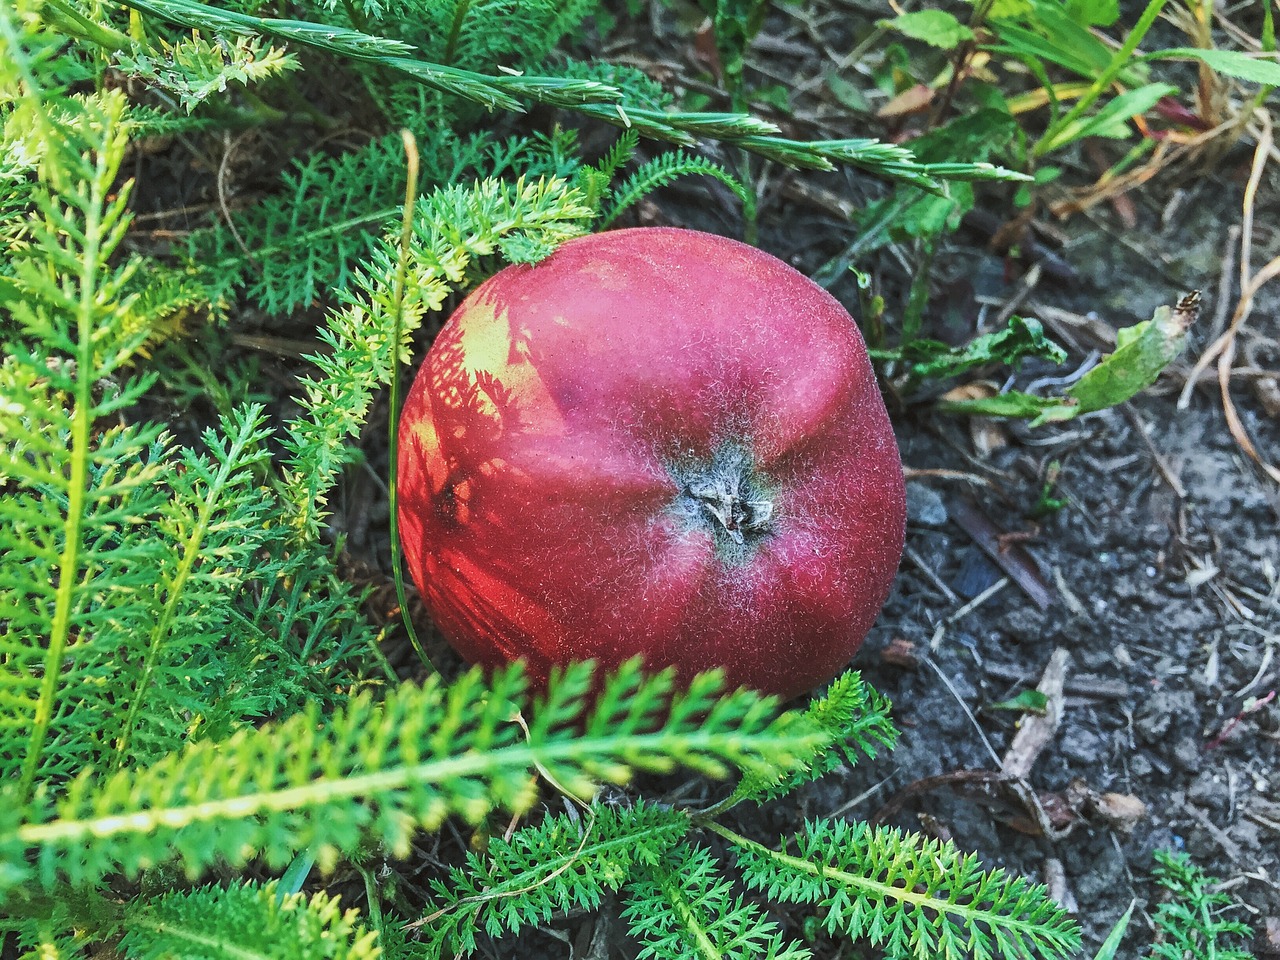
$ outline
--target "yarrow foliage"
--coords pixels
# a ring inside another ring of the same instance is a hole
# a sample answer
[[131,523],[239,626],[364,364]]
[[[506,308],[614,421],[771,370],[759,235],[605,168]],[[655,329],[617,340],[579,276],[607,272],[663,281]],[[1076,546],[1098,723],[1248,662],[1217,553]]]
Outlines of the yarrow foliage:
[[[717,163],[676,149],[623,174],[642,135],[694,149],[707,136],[801,167],[851,163],[936,191],[939,176],[1002,177],[993,167],[927,167],[900,147],[858,140],[808,144],[781,138],[772,124],[739,114],[682,113],[638,71],[601,65],[547,66],[550,51],[595,5],[525,1],[527,31],[509,31],[510,4],[453,0],[302,2],[295,21],[261,16],[256,4],[128,0],[129,14],[81,0],[10,0],[0,5],[0,234],[10,254],[0,270],[0,905],[18,950],[60,957],[107,949],[126,957],[370,957],[462,950],[616,897],[645,957],[803,957],[809,954],[711,852],[713,842],[740,858],[746,883],[827,910],[834,930],[901,949],[906,934],[973,950],[1009,944],[1041,957],[1066,953],[1075,934],[1038,888],[979,868],[951,849],[819,823],[792,842],[831,870],[823,876],[720,825],[720,815],[737,804],[772,799],[892,743],[887,704],[850,674],[807,710],[782,712],[776,702],[704,674],[678,690],[672,675],[630,663],[606,678],[574,665],[531,694],[520,668],[403,682],[379,645],[386,633],[366,617],[363,591],[339,577],[343,546],[329,515],[374,406],[446,301],[506,262],[534,262],[681,174],[714,177],[749,206],[753,195]],[[359,912],[320,888],[339,866],[410,855],[415,839],[452,819],[479,828],[498,812],[524,823],[433,881],[425,912],[384,905],[372,879]],[[377,108],[366,132],[306,153],[254,204],[225,187],[237,137],[306,122],[336,129],[308,96],[317,64],[328,90]],[[128,174],[168,147],[143,136],[175,137],[203,170],[218,155],[215,211],[176,256],[138,228]],[[583,162],[572,134],[501,137],[481,122],[483,108],[521,110],[531,102],[565,108],[631,130],[594,166]],[[601,785],[678,769],[733,782],[721,804],[699,811],[601,792]],[[292,356],[276,381],[246,383],[212,346],[241,338]],[[248,317],[298,323],[324,312],[315,347],[298,350],[244,326]],[[409,196],[400,127],[416,132],[422,175]],[[178,355],[211,396],[178,393],[166,361]],[[869,927],[844,908],[855,894],[876,919]],[[289,883],[248,880],[252,873],[282,871]],[[935,929],[918,919],[932,909],[951,919]]]

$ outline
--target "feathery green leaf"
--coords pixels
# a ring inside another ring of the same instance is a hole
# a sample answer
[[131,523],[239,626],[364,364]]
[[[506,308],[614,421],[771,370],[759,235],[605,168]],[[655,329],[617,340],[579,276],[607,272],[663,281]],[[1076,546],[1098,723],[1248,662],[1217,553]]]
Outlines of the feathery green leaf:
[[572,909],[595,910],[608,892],[617,890],[640,864],[653,864],[689,829],[688,817],[680,812],[642,803],[633,807],[611,806],[596,802],[581,812],[547,817],[539,824],[516,831],[509,840],[492,838],[483,854],[468,853],[466,868],[452,868],[448,881],[433,881],[436,895],[420,925],[429,954],[470,953],[476,949],[476,937],[483,932],[496,937],[541,923]]
[[814,906],[827,932],[865,939],[884,950],[888,957],[921,960],[972,958],[976,960],[1028,960],[1063,956],[1079,948],[1079,933],[1076,925],[1043,887],[998,870],[984,871],[975,855],[963,853],[949,843],[862,823],[826,820],[809,822],[794,843],[794,853],[780,853],[715,826],[711,827],[732,842],[746,884],[773,899]]
[[125,934],[119,944],[119,953],[129,960],[376,960],[381,954],[375,933],[363,927],[357,909],[342,909],[338,900],[321,891],[309,897],[301,893],[283,895],[274,884],[245,883],[224,887],[209,886],[186,892],[170,893],[131,908],[124,922]]
[[644,960],[808,960],[811,956],[809,949],[784,939],[777,923],[767,918],[760,907],[735,894],[732,883],[722,875],[719,865],[707,850],[682,842],[670,849],[662,861],[641,870],[640,876],[627,885],[625,893],[627,905],[623,913],[633,935],[643,944],[639,957]]
[[[301,849],[313,849],[322,867],[351,852],[368,835],[402,856],[415,829],[434,829],[450,814],[476,823],[493,810],[525,811],[536,799],[534,771],[573,796],[589,796],[599,781],[623,782],[633,770],[668,771],[678,766],[719,777],[733,768],[764,776],[812,753],[822,738],[799,713],[776,716],[775,701],[744,690],[719,699],[720,679],[715,673],[696,677],[687,690],[676,692],[671,670],[645,677],[634,661],[609,678],[595,697],[590,664],[577,665],[552,678],[546,695],[525,720],[519,710],[526,683],[518,665],[499,671],[490,685],[474,670],[447,687],[433,677],[422,686],[393,689],[381,703],[364,691],[327,717],[313,704],[279,724],[242,730],[223,742],[200,741],[142,768],[103,777],[89,770],[70,782],[56,803],[29,806],[27,822],[0,834],[0,853],[29,849],[39,883],[47,887],[59,879],[81,886],[117,872],[129,875],[174,858],[193,877],[218,860],[237,866],[254,856],[281,867]],[[4,860],[0,876],[22,876],[24,860]]]

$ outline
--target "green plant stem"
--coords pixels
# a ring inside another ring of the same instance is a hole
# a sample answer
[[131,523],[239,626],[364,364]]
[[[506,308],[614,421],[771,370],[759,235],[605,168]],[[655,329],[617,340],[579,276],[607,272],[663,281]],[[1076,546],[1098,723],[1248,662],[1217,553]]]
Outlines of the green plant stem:
[[1110,86],[1131,60],[1133,54],[1159,16],[1167,0],[1150,0],[1140,18],[1106,67],[1098,76],[1085,93],[1068,112],[1050,124],[1048,128],[1032,149],[1032,157],[1040,157],[1063,145],[1065,132],[1069,136],[1069,128],[1084,115],[1087,111]]
[[370,926],[382,937],[385,923],[380,899],[377,884],[372,871],[366,864],[356,863],[356,868],[363,880],[366,895],[367,911]]
[[[95,378],[93,333],[97,317],[98,271],[100,264],[104,206],[106,200],[104,184],[109,178],[110,151],[100,151],[94,159],[96,167],[89,200],[85,206],[84,245],[79,258],[78,299],[76,306],[76,383],[69,452],[70,468],[63,545],[58,564],[58,583],[40,687],[17,790],[17,803],[25,805],[31,799],[51,723],[70,636],[76,587],[82,581],[79,570],[87,492],[92,426],[92,392]],[[0,27],[11,52],[22,49],[7,10],[0,17]],[[23,61],[15,65],[23,76],[26,100],[38,100],[39,85]],[[45,117],[45,111],[36,109],[36,116]],[[50,4],[60,4],[62,0],[50,0]]]
[[695,914],[687,892],[680,880],[679,876],[665,870],[659,872],[656,881],[682,926],[693,937],[699,960],[725,960],[725,955],[710,938],[707,934],[703,921]]
[[472,4],[472,0],[460,0],[456,3],[443,56],[443,62],[449,65],[453,64],[456,58],[458,41],[462,25]]
[[86,17],[71,5],[63,0],[45,0],[44,8],[45,16],[67,34],[91,42],[107,51],[117,51],[131,48],[135,43],[129,36]]
[[399,379],[403,313],[419,173],[419,157],[414,136],[404,129],[402,136],[406,152],[407,178],[398,264],[393,289],[393,333],[389,391],[389,522],[393,576],[401,617],[414,650],[429,672],[437,672],[426,653],[410,616],[404,581],[398,522],[398,463]]
[[807,142],[783,138],[774,124],[746,114],[670,113],[662,110],[624,107],[620,90],[596,81],[525,75],[492,76],[413,58],[414,48],[394,40],[336,27],[302,21],[259,18],[190,0],[123,0],[126,6],[195,29],[218,30],[237,35],[257,34],[365,62],[375,63],[431,87],[497,109],[523,112],[522,99],[572,110],[612,125],[635,129],[640,135],[692,147],[702,138],[713,138],[792,167],[830,171],[845,163],[889,179],[912,184],[937,195],[945,194],[941,180],[1030,180],[1028,176],[983,163],[951,163],[921,164],[908,149],[866,138]]
[[929,284],[936,246],[936,237],[923,239],[918,263],[914,273],[902,322],[902,339],[904,344],[909,343],[919,337],[923,323],[923,313],[928,301]]

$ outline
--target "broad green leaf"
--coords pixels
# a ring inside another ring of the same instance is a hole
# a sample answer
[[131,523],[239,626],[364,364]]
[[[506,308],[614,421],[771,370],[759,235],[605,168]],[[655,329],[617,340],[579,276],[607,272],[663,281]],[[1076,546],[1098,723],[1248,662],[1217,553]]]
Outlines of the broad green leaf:
[[1119,17],[1120,12],[1118,0],[1067,0],[1065,7],[1065,14],[1078,24],[1086,27],[1093,26],[1108,27],[1114,24]]
[[922,41],[932,46],[948,50],[974,38],[973,32],[950,13],[936,9],[926,9],[903,14],[893,19],[880,21],[880,26],[898,31],[911,38]]
[[1148,55],[1145,59],[1193,59],[1201,61],[1220,74],[1269,86],[1280,86],[1280,65],[1274,53],[1264,57],[1255,57],[1240,51],[1190,48],[1171,48]]
[[937,407],[944,411],[979,416],[1012,417],[1033,417],[1032,426],[1065,420],[1113,407],[1154,383],[1162,370],[1178,357],[1187,343],[1187,331],[1199,314],[1199,291],[1182,298],[1175,307],[1160,307],[1152,318],[1117,331],[1115,351],[1071,386],[1062,397],[1038,397],[1012,390],[994,397],[942,402]]
[[870,112],[870,105],[861,89],[856,85],[833,71],[826,76],[825,81],[829,90],[842,105],[856,112]]
[[1198,314],[1199,295],[1186,298],[1176,308],[1160,307],[1152,319],[1121,330],[1117,336],[1117,349],[1066,391],[1074,405],[1067,416],[1042,415],[1042,420],[1064,419],[1110,407],[1129,399],[1153,383],[1164,369],[1181,354],[1185,346],[1187,330]]
[[[1018,20],[993,20],[989,25],[1003,45],[993,49],[1018,57],[1035,57],[1058,65],[1090,81],[1109,66],[1115,51],[1090,30],[1070,17],[1055,0],[1047,2],[1034,2],[1031,14]],[[1135,87],[1147,82],[1148,67],[1136,57],[1134,62],[1126,66],[1117,79],[1127,87]]]
[[1084,117],[1053,132],[1042,149],[1047,150],[1056,149],[1089,136],[1099,136],[1119,139],[1129,136],[1131,131],[1127,123],[1132,117],[1142,115],[1164,97],[1177,92],[1177,88],[1169,84],[1157,83],[1127,91],[1108,102],[1101,110],[1091,116]]
[[988,14],[988,20],[1007,19],[1025,16],[1033,10],[1030,0],[994,0]]
[[1027,419],[1039,417],[1047,411],[1063,406],[1059,398],[1043,397],[1015,391],[1009,391],[990,397],[956,401],[940,401],[937,408],[942,411],[967,415]]
[[1043,715],[1046,711],[1048,700],[1047,696],[1038,690],[1029,689],[1021,692],[1013,698],[988,705],[986,709],[1020,712],[1029,712]]
[[1184,349],[1188,328],[1198,315],[1200,300],[1198,292],[1183,298],[1174,308],[1159,307],[1152,319],[1118,331],[1116,350],[1083,376],[1059,398],[1042,397],[1011,391],[989,398],[940,402],[939,409],[955,413],[1001,417],[1033,417],[1032,426],[1061,421],[1114,406],[1129,399],[1154,382],[1160,374]]

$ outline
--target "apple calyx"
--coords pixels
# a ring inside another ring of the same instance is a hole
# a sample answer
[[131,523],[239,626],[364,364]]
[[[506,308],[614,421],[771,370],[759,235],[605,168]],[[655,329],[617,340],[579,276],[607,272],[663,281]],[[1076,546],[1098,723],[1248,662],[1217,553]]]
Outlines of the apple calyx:
[[709,530],[721,548],[731,557],[740,556],[743,550],[772,531],[775,510],[773,497],[755,470],[748,454],[734,447],[722,447],[706,462],[687,464],[671,472],[681,487],[675,503],[676,511],[693,527]]

